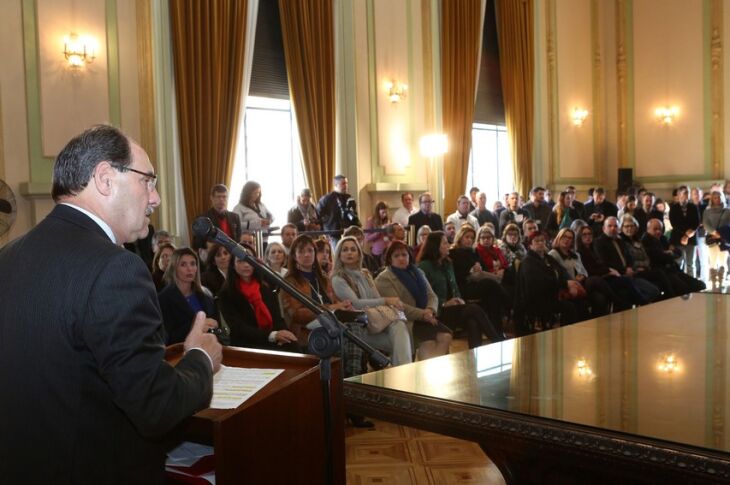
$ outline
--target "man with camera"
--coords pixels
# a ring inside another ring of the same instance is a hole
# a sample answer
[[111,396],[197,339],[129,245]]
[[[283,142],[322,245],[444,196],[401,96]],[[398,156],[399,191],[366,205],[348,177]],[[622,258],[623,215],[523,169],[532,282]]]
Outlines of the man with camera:
[[[324,230],[342,230],[352,226],[362,226],[357,213],[355,200],[347,193],[348,187],[348,179],[343,175],[336,175],[333,180],[334,190],[321,198],[317,205],[317,211],[320,216]],[[339,239],[339,235],[334,235],[332,239]]]

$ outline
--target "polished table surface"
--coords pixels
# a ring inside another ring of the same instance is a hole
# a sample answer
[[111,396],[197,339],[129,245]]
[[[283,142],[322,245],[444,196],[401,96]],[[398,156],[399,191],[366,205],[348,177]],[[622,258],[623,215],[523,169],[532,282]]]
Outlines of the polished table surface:
[[[510,427],[519,426],[511,435],[529,440],[539,433],[544,440],[569,447],[594,447],[608,467],[612,456],[635,458],[679,470],[698,480],[730,479],[730,434],[725,423],[730,415],[728,376],[728,315],[730,295],[699,293],[560,328],[416,363],[350,378],[345,386],[346,404],[377,417],[399,419],[410,424],[448,433],[449,427],[462,428],[452,434],[481,441],[486,452],[500,454],[482,441],[494,434],[509,435]],[[520,474],[497,463],[504,474]],[[428,415],[427,419],[418,420],[417,413]],[[686,458],[686,463],[676,462],[678,456]]]

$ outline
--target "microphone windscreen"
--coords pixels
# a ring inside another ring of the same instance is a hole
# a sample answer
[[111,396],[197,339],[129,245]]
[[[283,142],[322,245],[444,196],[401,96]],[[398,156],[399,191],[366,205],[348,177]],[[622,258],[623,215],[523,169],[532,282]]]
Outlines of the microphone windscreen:
[[199,237],[206,238],[214,234],[214,227],[212,222],[209,218],[205,217],[199,217],[194,220],[192,226],[193,234]]

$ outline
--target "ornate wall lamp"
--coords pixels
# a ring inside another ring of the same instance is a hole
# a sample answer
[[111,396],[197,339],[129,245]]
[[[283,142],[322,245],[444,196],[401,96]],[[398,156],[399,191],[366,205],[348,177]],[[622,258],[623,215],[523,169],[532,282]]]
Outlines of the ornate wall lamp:
[[582,127],[588,115],[588,110],[576,107],[573,110],[571,114],[571,119],[574,126],[578,127]]
[[96,56],[96,43],[91,37],[81,37],[74,33],[70,33],[64,40],[64,48],[63,53],[69,65],[72,69],[79,69],[93,62]]
[[406,98],[407,94],[408,86],[395,80],[390,80],[385,83],[385,88],[388,92],[388,98],[391,103],[397,103]]
[[679,108],[676,106],[663,106],[665,107],[660,107],[655,110],[655,114],[658,120],[665,126],[669,126],[673,124],[676,118],[679,113]]

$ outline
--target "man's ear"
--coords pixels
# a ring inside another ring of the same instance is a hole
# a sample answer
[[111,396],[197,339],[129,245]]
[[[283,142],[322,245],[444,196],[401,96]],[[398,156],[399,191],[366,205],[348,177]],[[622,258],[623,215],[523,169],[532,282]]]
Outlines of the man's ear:
[[117,175],[117,171],[113,168],[109,162],[103,161],[97,165],[92,175],[92,179],[91,183],[93,183],[96,190],[100,193],[106,196],[111,195],[113,183]]

